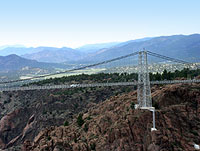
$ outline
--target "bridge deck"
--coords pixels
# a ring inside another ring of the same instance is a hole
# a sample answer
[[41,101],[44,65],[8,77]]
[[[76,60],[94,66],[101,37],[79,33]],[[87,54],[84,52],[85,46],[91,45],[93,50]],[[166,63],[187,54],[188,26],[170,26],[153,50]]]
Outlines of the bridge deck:
[[[85,84],[79,84],[63,85],[58,85],[42,86],[34,86],[18,87],[1,88],[0,87],[0,91],[10,91],[27,90],[33,90],[50,89],[55,89],[78,88],[94,87],[98,87],[113,86],[127,86],[129,85],[136,86],[140,83],[136,82],[119,82],[117,83],[101,83]],[[157,81],[151,81],[150,83],[151,85],[158,84],[168,84],[185,83],[200,83],[200,80],[196,80],[195,79],[191,80],[173,80]]]

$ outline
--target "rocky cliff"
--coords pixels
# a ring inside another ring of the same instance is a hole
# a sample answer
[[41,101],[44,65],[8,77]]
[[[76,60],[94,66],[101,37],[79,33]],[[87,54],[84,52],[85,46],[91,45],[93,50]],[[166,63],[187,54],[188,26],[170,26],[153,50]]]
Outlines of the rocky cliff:
[[111,98],[94,106],[82,114],[80,114],[67,126],[54,126],[44,129],[35,137],[33,141],[26,139],[22,147],[23,151],[37,151],[41,150],[56,151],[89,151],[93,150],[100,151],[176,151],[194,151],[194,144],[200,144],[200,85],[196,84],[186,85],[181,84],[179,85],[155,86],[152,90],[152,95],[153,103],[156,108],[156,125],[157,131],[151,132],[152,122],[152,113],[147,110],[139,110],[134,109],[134,105],[136,102],[136,91],[125,94],[111,97]]
[[125,89],[118,87],[112,88],[108,87],[102,88],[90,88],[82,89],[84,88],[75,89],[51,90],[29,91],[0,92],[0,149],[10,148],[11,151],[17,150],[15,146],[20,146],[26,140],[32,141],[39,133],[43,129],[52,126],[59,126],[71,121],[75,117],[73,116],[81,111],[85,111],[89,108],[111,96],[113,96],[119,93],[123,93]]

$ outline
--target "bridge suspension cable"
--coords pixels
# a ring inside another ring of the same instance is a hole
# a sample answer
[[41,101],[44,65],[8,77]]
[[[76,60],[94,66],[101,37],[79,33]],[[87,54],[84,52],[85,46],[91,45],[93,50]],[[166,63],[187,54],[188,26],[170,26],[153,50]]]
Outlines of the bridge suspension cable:
[[[98,66],[98,67],[102,65],[105,65],[109,63],[114,62],[118,60],[124,60],[126,58],[140,54],[139,53],[138,51],[127,55],[126,55],[112,59],[108,60],[93,64],[80,67],[72,69],[71,69],[57,73],[54,73],[43,75],[33,77],[24,79],[13,80],[7,81],[2,81],[0,82],[1,86],[3,84],[12,84],[16,82],[16,83],[19,82],[19,83],[22,82],[26,82],[30,83],[27,81],[32,80],[43,80],[39,78],[41,78],[50,77],[48,76],[53,76],[61,74],[68,73],[75,71],[82,70],[88,68],[90,68]],[[166,60],[167,60],[178,63],[185,64],[187,65],[192,64],[192,63],[178,59],[173,58],[166,56],[155,53],[150,51],[146,51],[148,55],[149,55],[160,58]],[[194,64],[198,68],[199,68],[198,65]],[[16,86],[19,85],[18,83]]]
[[11,83],[20,82],[31,80],[43,78],[56,75],[67,73],[75,71],[82,70],[84,69],[93,67],[105,64],[119,60],[133,56],[137,55],[139,53],[138,51],[127,55],[126,55],[112,59],[108,60],[93,64],[84,66],[83,67],[79,67],[77,68],[71,69],[57,73],[54,73],[43,75],[33,77],[24,79],[13,80],[7,81],[1,81],[0,84],[7,84]]
[[162,55],[149,51],[147,51],[147,55],[148,54],[152,56],[157,57],[162,59],[167,60],[178,63],[185,64],[190,65],[188,64],[193,64],[198,68],[200,67],[196,65],[196,64],[182,60],[173,58],[166,56]]

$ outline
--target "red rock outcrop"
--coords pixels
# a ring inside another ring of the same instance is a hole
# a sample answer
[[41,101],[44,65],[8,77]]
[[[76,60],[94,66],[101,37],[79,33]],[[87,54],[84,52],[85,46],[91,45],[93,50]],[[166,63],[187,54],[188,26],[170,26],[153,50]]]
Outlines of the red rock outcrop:
[[135,110],[132,103],[136,103],[136,92],[130,92],[132,93],[112,97],[108,100],[99,104],[94,108],[89,109],[83,116],[84,123],[80,128],[77,124],[76,118],[69,126],[50,127],[44,130],[31,142],[24,143],[23,148],[24,151],[36,151],[43,150],[56,151],[60,150],[69,151],[71,150],[76,151],[88,151],[92,150],[101,151],[172,151],[170,150],[178,151],[185,150],[190,151],[194,150],[193,143],[200,144],[200,115],[199,117],[200,109],[200,85],[195,84],[191,85],[175,85],[162,87],[158,87],[152,90],[153,92],[153,100],[157,107],[156,114],[156,128],[159,130],[151,132],[152,122],[152,113],[147,110]]
[[108,87],[101,87],[99,88],[90,88],[68,89],[42,90],[26,91],[1,92],[0,95],[0,150],[4,148],[8,149],[12,151],[17,149],[25,140],[29,140],[29,142],[32,142],[42,129],[52,126],[57,126],[62,125],[66,121],[70,122],[73,118],[73,116],[80,112],[92,107],[117,93],[119,94],[124,92],[124,87],[116,87],[112,88]]
[[[0,148],[3,148],[11,146],[20,139],[23,139],[27,133],[27,132],[31,130],[31,127],[34,122],[33,123],[34,117],[34,115],[33,114],[29,120],[27,120],[30,113],[27,113],[27,111],[20,108],[15,110],[10,113],[9,113],[0,120]],[[26,127],[24,128],[23,133],[20,133],[21,127],[22,129],[23,125],[26,125]],[[19,117],[17,116],[21,117],[24,116],[20,120],[15,117]],[[26,123],[26,121],[28,121],[27,126]]]

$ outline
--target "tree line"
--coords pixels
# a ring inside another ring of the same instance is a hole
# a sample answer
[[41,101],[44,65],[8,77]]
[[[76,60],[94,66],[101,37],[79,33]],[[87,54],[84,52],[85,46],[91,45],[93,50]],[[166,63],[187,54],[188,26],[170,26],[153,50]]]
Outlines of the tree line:
[[[116,82],[131,82],[138,79],[138,77],[137,73],[98,73],[96,74],[90,74],[92,75],[84,74],[76,75],[60,77],[61,78],[51,78],[43,80],[29,84],[30,85],[37,85],[58,84],[62,84],[81,83],[88,83],[92,82],[95,83]],[[189,70],[188,68],[184,68],[184,69],[180,71],[176,70],[175,72],[172,72],[165,70],[161,73],[150,73],[150,80],[152,81],[169,80],[173,80],[179,78],[193,79],[195,77],[199,75],[200,75],[200,69],[194,70]]]

